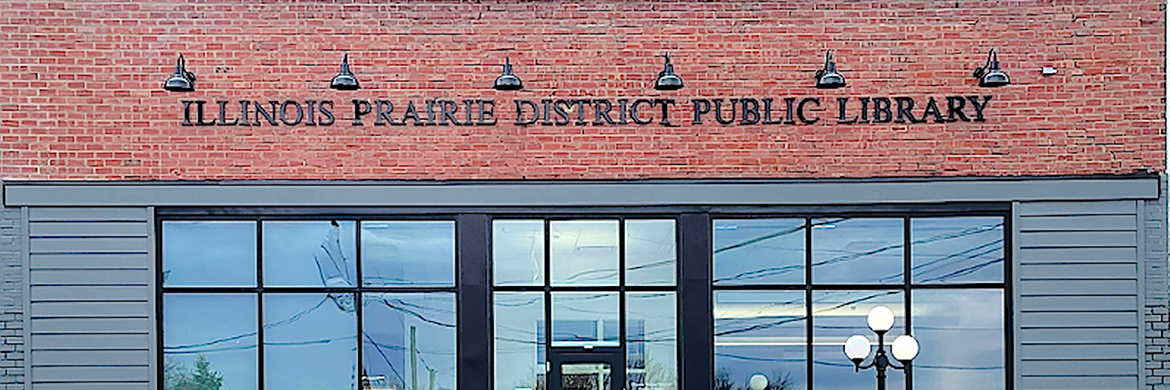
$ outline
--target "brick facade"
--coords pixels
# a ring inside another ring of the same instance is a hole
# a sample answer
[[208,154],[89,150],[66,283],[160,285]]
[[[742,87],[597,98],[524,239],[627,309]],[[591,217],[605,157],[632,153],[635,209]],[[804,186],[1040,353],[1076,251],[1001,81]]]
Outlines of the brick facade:
[[[0,17],[0,176],[18,179],[165,180],[240,179],[442,179],[983,176],[1105,174],[1162,171],[1165,164],[1165,20],[1163,1],[1032,1],[730,2],[596,1],[579,3],[506,1],[377,3],[199,1],[182,4],[160,1],[99,2],[30,0],[5,2]],[[674,125],[516,126],[511,99],[634,99],[642,97],[676,99],[668,115]],[[184,99],[215,101],[332,99],[339,122],[332,126],[181,126]],[[836,124],[835,97],[910,97],[918,100],[916,116],[928,97],[993,96],[985,122]],[[495,99],[499,122],[493,126],[395,126],[349,126],[351,99],[389,99],[399,106],[432,98]],[[703,125],[691,125],[691,98],[774,98],[778,102],[787,97],[821,97],[824,105],[813,113],[825,119],[813,125],[719,125],[710,115]],[[970,70],[982,64],[993,47],[1014,84],[998,89],[978,88]],[[825,50],[831,48],[850,86],[826,92],[813,89],[813,72],[821,67]],[[161,88],[180,52],[198,77],[196,93],[167,93]],[[525,84],[524,92],[497,92],[489,89],[507,52]],[[659,93],[650,87],[668,50],[687,88]],[[345,51],[364,89],[338,93],[327,88]],[[1040,76],[1044,65],[1059,69],[1055,76]]]
[[24,303],[24,279],[22,238],[23,234],[21,223],[20,208],[0,208],[0,279],[0,332],[0,389],[5,390],[24,389]]
[[1167,227],[1167,177],[1162,175],[1162,198],[1156,201],[1146,201],[1145,210],[1145,272],[1145,350],[1146,354],[1144,374],[1148,390],[1170,390],[1170,324],[1170,296],[1167,289],[1168,278],[1167,247],[1166,235]]

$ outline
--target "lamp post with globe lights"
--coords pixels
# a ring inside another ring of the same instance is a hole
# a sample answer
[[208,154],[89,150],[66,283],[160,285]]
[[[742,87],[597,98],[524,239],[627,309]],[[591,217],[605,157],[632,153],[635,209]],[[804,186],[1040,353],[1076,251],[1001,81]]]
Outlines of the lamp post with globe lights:
[[878,349],[873,359],[867,364],[862,364],[871,351],[871,345],[869,339],[861,335],[854,335],[848,338],[844,346],[844,352],[851,359],[855,366],[855,372],[864,369],[875,368],[877,373],[877,390],[886,390],[886,369],[890,368],[902,370],[909,366],[911,361],[919,352],[919,344],[911,335],[903,335],[896,337],[891,347],[894,359],[901,363],[901,366],[895,365],[889,358],[885,349],[884,338],[886,332],[890,330],[894,323],[894,314],[890,309],[884,306],[879,306],[872,309],[867,316],[867,325],[878,335]]

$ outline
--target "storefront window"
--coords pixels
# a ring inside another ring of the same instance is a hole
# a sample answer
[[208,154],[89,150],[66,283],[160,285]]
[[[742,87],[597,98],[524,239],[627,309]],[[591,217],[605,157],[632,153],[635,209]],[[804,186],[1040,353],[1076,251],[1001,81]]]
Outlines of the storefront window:
[[763,375],[774,389],[797,390],[806,388],[807,379],[805,291],[754,291],[716,291],[714,296],[715,342],[715,381],[717,389],[747,389],[752,376]]
[[163,226],[163,238],[162,247],[163,285],[167,287],[256,287],[256,221],[164,221]]
[[[864,335],[876,344],[877,336],[867,327],[866,316],[876,306],[886,306],[895,313],[895,325],[885,336],[886,345],[899,335],[910,333],[917,337],[923,350],[913,363],[913,384],[902,371],[888,371],[887,389],[898,389],[954,387],[959,381],[975,388],[1004,389],[1005,385],[1004,264],[1004,217],[998,216],[895,217],[809,217],[803,218],[713,219],[713,257],[715,388],[721,390],[746,390],[752,377],[762,376],[768,380],[767,389],[873,389],[873,373],[858,374],[841,349],[849,335]],[[806,271],[812,279],[805,284]]]
[[803,284],[805,280],[805,219],[756,219],[754,220],[717,220],[714,224],[714,235],[713,272],[715,285],[790,284]]
[[[675,282],[677,273],[676,224],[673,219],[608,219],[520,220],[496,219],[492,228],[492,254],[495,388],[501,390],[544,389],[550,377],[560,378],[560,384],[584,384],[624,383],[627,389],[677,390],[677,296]],[[551,276],[546,281],[542,276],[542,268]]]
[[211,380],[231,389],[453,389],[455,385],[455,225],[453,221],[374,221],[304,220],[194,221],[162,221],[164,275],[175,273],[175,279],[163,279],[163,319],[164,388],[178,390]]

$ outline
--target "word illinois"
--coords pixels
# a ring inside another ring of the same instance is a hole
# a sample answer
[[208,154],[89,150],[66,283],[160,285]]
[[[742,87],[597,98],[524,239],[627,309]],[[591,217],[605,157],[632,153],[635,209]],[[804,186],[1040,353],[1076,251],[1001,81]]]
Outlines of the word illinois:
[[[512,100],[514,125],[523,126],[650,125],[678,126],[671,122],[671,112],[677,108],[689,111],[692,125],[716,124],[725,126],[742,125],[811,125],[821,122],[821,116],[835,114],[836,124],[850,124],[983,122],[992,96],[948,96],[941,98],[914,99],[907,97],[840,97],[823,102],[821,97],[753,98],[695,98],[681,105],[674,99],[649,98]],[[216,100],[213,106],[202,100],[183,100],[183,126],[330,126],[339,121],[349,122],[353,126],[493,126],[498,123],[496,102],[489,99],[427,99],[419,103],[408,101],[403,104],[384,99],[352,99],[346,109],[337,110],[333,100],[304,100],[232,101]]]

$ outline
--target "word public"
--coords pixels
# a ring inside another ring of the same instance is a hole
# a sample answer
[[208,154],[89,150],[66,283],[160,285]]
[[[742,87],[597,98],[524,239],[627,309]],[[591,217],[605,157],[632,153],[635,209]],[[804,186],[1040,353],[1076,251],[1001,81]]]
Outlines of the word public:
[[[983,122],[992,96],[946,96],[941,98],[879,97],[842,97],[827,99],[818,97],[750,98],[695,98],[684,104],[672,99],[650,98],[513,100],[508,106],[516,126],[562,126],[649,125],[678,126],[671,122],[671,112],[686,109],[692,125],[810,125],[820,123],[823,115],[841,125],[855,124]],[[330,126],[341,120],[355,126],[495,126],[498,122],[496,101],[489,99],[426,99],[422,101],[395,102],[387,99],[351,99],[342,110],[331,100],[250,100],[226,101],[182,100],[184,126]]]

